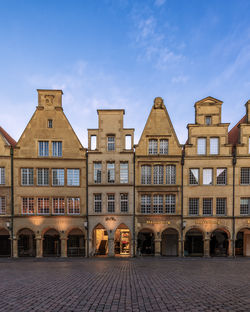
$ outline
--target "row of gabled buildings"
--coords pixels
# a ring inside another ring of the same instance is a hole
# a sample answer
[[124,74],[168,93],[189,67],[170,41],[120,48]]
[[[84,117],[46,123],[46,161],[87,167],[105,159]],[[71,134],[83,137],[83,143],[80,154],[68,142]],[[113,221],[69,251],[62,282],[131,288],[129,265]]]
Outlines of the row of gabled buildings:
[[250,256],[250,100],[246,104],[246,115],[228,132],[229,123],[221,123],[221,113],[222,101],[209,97],[195,103],[195,124],[187,124],[188,132],[188,140],[184,145],[180,145],[162,98],[156,98],[138,144],[134,146],[134,129],[125,129],[123,123],[124,109],[98,110],[98,129],[88,129],[88,149],[83,147],[62,110],[62,90],[38,90],[38,105],[34,114],[17,142],[13,140],[7,132],[0,128],[0,255],[17,257],[28,256],[112,256],[158,255],[173,256]]

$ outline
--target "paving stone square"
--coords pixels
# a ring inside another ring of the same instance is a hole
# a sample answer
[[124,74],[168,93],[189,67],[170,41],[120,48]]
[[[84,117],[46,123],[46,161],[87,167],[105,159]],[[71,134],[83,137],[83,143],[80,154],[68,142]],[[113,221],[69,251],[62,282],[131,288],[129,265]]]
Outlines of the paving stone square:
[[41,312],[56,311],[64,312],[97,311],[250,311],[250,259],[244,258],[235,259],[221,258],[206,259],[196,258],[183,259],[173,258],[145,258],[141,257],[134,259],[125,258],[121,259],[97,258],[93,259],[19,259],[15,260],[5,259],[0,259],[0,310],[5,312],[12,311],[19,312],[37,311]]

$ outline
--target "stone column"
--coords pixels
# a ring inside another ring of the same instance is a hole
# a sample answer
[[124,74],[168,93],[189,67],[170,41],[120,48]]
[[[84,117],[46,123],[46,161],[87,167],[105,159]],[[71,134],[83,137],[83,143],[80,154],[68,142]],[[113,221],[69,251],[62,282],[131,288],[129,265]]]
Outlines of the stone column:
[[41,258],[43,255],[43,240],[40,235],[39,237],[34,238],[36,239],[36,256],[37,258]]
[[108,240],[108,255],[109,257],[113,257],[114,255],[114,239],[113,237],[109,237]]
[[234,243],[234,240],[233,239],[229,239],[228,242],[228,255],[229,257],[233,257],[233,249],[234,245],[233,247]]
[[160,256],[161,254],[161,238],[157,238],[156,240],[155,238],[155,256]]
[[14,258],[18,258],[18,241],[16,237],[13,237],[13,256]]
[[204,244],[204,257],[210,257],[210,238],[206,238],[203,240]]
[[67,256],[67,238],[63,237],[62,239],[61,237],[61,257],[66,258]]
[[178,257],[183,257],[184,255],[182,253],[182,248],[183,242],[180,238],[178,241]]

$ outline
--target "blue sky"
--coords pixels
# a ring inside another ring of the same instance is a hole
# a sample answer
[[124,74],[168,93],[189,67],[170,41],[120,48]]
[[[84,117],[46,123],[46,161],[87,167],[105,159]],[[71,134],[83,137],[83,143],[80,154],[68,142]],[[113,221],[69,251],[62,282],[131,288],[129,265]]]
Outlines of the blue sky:
[[186,124],[194,122],[194,103],[208,95],[223,100],[222,121],[234,124],[245,114],[245,103],[250,97],[250,0],[212,0],[208,1],[194,0],[76,0],[49,0],[21,0],[0,0],[0,38],[1,42],[0,55],[0,125],[6,129],[17,141],[37,106],[37,89],[62,89],[64,111],[83,144],[87,146],[87,128],[97,128],[96,109],[113,108],[124,108],[126,111],[124,127],[135,128],[135,141],[138,141],[153,103],[153,99],[157,96],[163,97],[181,144],[185,142],[187,135]]

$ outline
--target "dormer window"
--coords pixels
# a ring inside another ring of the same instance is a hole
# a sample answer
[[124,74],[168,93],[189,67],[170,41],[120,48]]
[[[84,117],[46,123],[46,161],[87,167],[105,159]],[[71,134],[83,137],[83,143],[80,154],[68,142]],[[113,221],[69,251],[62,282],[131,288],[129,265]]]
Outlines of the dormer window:
[[158,152],[158,140],[156,139],[151,139],[149,140],[148,153],[152,155],[159,153]]
[[115,136],[108,136],[107,139],[107,150],[110,151],[114,151],[115,149]]
[[205,119],[205,124],[207,125],[211,125],[212,124],[212,120],[211,116],[206,116]]

